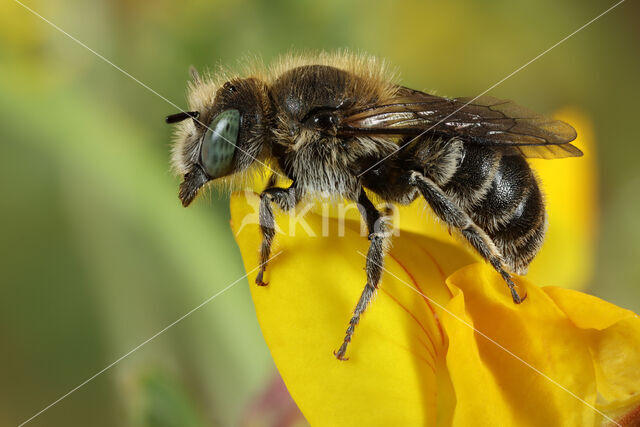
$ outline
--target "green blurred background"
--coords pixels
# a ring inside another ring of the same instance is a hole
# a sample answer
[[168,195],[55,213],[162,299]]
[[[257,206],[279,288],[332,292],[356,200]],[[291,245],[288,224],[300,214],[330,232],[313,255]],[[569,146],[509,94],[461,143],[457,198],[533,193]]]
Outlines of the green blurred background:
[[[11,0],[0,4],[0,179],[2,190],[0,264],[1,268],[0,331],[0,426],[20,423],[246,273],[228,226],[228,202],[216,197],[201,200],[188,210],[181,207],[177,198],[178,179],[170,173],[168,163],[171,130],[162,120],[176,109]],[[69,1],[23,0],[30,7],[183,109],[188,65],[202,69],[220,64],[233,65],[245,54],[258,54],[267,62],[288,50],[349,48],[385,57],[400,70],[404,85],[453,96],[475,96],[613,4],[602,1],[471,2],[276,1]],[[275,369],[256,321],[245,279],[32,421],[31,425],[123,425],[186,426],[256,424],[247,409],[273,380]],[[638,102],[640,98],[639,2],[628,1],[490,92],[493,96],[511,98],[538,111],[549,112],[573,105],[591,118],[597,138],[600,185],[600,234],[595,272],[589,291],[621,306],[640,311],[640,264]],[[263,418],[262,425],[278,423]]]

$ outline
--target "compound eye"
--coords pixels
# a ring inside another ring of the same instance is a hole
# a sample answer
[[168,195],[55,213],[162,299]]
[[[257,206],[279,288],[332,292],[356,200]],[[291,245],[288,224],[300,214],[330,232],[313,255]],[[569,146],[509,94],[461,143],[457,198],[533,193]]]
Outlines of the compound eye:
[[227,175],[231,172],[233,156],[236,148],[240,125],[240,111],[233,109],[222,111],[217,115],[209,125],[203,139],[201,150],[201,162],[208,176],[213,179]]

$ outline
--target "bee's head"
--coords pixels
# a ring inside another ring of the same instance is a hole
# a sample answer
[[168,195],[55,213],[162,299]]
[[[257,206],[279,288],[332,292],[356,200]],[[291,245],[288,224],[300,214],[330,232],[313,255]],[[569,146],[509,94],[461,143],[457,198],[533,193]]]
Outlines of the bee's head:
[[256,78],[232,79],[221,85],[217,84],[209,79],[203,81],[196,71],[192,69],[193,79],[189,92],[189,106],[192,111],[175,114],[166,118],[167,123],[179,123],[173,150],[172,162],[176,171],[184,177],[179,189],[179,197],[185,207],[193,201],[202,186],[212,180],[228,177],[239,172],[245,171],[258,159],[263,158],[267,127],[271,109],[266,85]]

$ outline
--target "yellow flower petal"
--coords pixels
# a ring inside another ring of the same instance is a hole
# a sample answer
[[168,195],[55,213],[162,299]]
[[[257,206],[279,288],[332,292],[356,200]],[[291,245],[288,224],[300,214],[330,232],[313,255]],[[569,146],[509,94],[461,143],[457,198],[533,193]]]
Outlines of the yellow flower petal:
[[[364,316],[348,352],[349,362],[339,362],[332,354],[340,345],[353,308],[364,286],[365,281],[363,253],[368,250],[368,240],[360,235],[358,223],[349,222],[345,228],[346,237],[338,237],[336,220],[329,221],[333,237],[308,237],[302,227],[295,228],[296,236],[292,238],[287,215],[278,215],[277,220],[283,233],[277,235],[272,254],[282,253],[269,264],[265,278],[269,285],[263,288],[253,285],[255,272],[249,276],[258,319],[277,366],[294,399],[312,425],[384,425],[394,422],[410,424],[435,424],[438,417],[449,416],[454,402],[443,357],[446,343],[434,306],[400,282],[387,279],[369,311]],[[444,285],[445,277],[459,266],[469,262],[470,258],[457,248],[424,238],[434,252],[430,253],[408,239],[406,244],[395,246],[387,262],[388,269],[409,283],[440,283],[431,289],[422,289],[432,297],[444,302],[451,296]],[[257,265],[260,234],[257,226],[246,226],[237,233],[244,217],[255,212],[258,197],[251,198],[251,205],[241,196],[232,197],[232,225],[248,271]],[[312,214],[306,217],[307,223],[318,235],[322,227],[322,219]],[[407,266],[395,261],[394,257],[410,258]],[[407,255],[421,253],[420,257]]]
[[[565,313],[576,326],[582,329],[592,354],[598,389],[603,401],[603,406],[606,410],[615,414],[627,407],[635,405],[640,407],[640,394],[637,389],[640,382],[640,330],[638,326],[640,319],[634,313],[598,299],[592,296],[569,290],[558,288],[544,288],[544,290]],[[638,413],[638,422],[640,425],[640,413]],[[597,331],[607,331],[604,334]]]
[[549,224],[543,247],[532,263],[527,278],[537,283],[576,289],[582,289],[588,285],[594,271],[595,259],[595,241],[597,232],[598,196],[597,168],[594,132],[589,120],[583,113],[571,108],[567,108],[558,112],[554,117],[569,123],[576,128],[579,137],[572,143],[584,152],[584,157],[553,160],[531,159],[530,163],[540,179],[546,202]]
[[[504,292],[504,282],[492,271],[476,263],[457,272],[447,282],[455,295],[448,307],[459,319],[449,316],[441,317],[450,342],[447,361],[457,398],[466,403],[456,408],[455,425],[469,425],[479,421],[484,425],[598,425],[605,419],[588,405],[612,414],[610,401],[627,408],[640,393],[640,375],[638,371],[640,351],[640,321],[634,314],[591,296],[557,288],[542,288],[527,284],[528,297],[521,306],[514,306]],[[619,355],[612,354],[611,339],[621,345]],[[482,384],[482,399],[476,398],[475,384]],[[619,328],[626,333],[627,342],[616,338],[620,333]],[[479,333],[461,323],[460,318],[477,329]]]
[[[600,425],[605,419],[593,407],[618,420],[633,422],[640,400],[640,321],[636,315],[591,296],[558,288],[540,288],[521,280],[529,295],[523,304],[514,306],[504,281],[485,264],[473,264],[467,251],[431,238],[403,231],[396,239],[387,260],[381,288],[359,325],[344,362],[337,361],[331,353],[340,345],[352,310],[365,284],[364,255],[369,245],[356,222],[347,222],[344,237],[338,237],[336,219],[327,221],[312,213],[305,217],[306,224],[292,223],[288,215],[277,213],[276,219],[282,232],[277,234],[272,254],[277,255],[267,268],[267,288],[253,285],[261,237],[256,221],[258,196],[233,195],[231,203],[232,226],[247,268],[258,319],[279,371],[294,400],[312,425],[387,425],[393,423],[411,425]],[[330,232],[329,237],[320,237],[324,225]],[[429,298],[424,298],[409,287],[413,287]]]

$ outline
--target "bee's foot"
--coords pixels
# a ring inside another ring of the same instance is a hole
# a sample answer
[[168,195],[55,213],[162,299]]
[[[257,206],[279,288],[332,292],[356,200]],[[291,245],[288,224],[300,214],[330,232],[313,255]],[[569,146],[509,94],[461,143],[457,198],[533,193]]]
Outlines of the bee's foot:
[[261,269],[258,274],[255,280],[255,283],[259,286],[267,286],[268,284],[268,282],[264,282],[263,279],[264,270]]
[[504,270],[500,267],[498,270],[501,274],[503,278],[506,282],[510,290],[513,301],[516,304],[520,304],[527,298],[526,290],[523,289],[524,293],[522,298],[519,294],[517,289],[522,288],[515,284],[512,279],[510,274]]
[[517,304],[521,304],[527,297],[527,295],[526,290],[522,297],[520,296],[515,287],[510,287],[512,298],[514,303]]
[[350,359],[347,357],[345,357],[345,350],[347,349],[343,349],[342,347],[336,352],[337,351],[333,351],[333,355],[339,360],[342,361],[346,361]]

